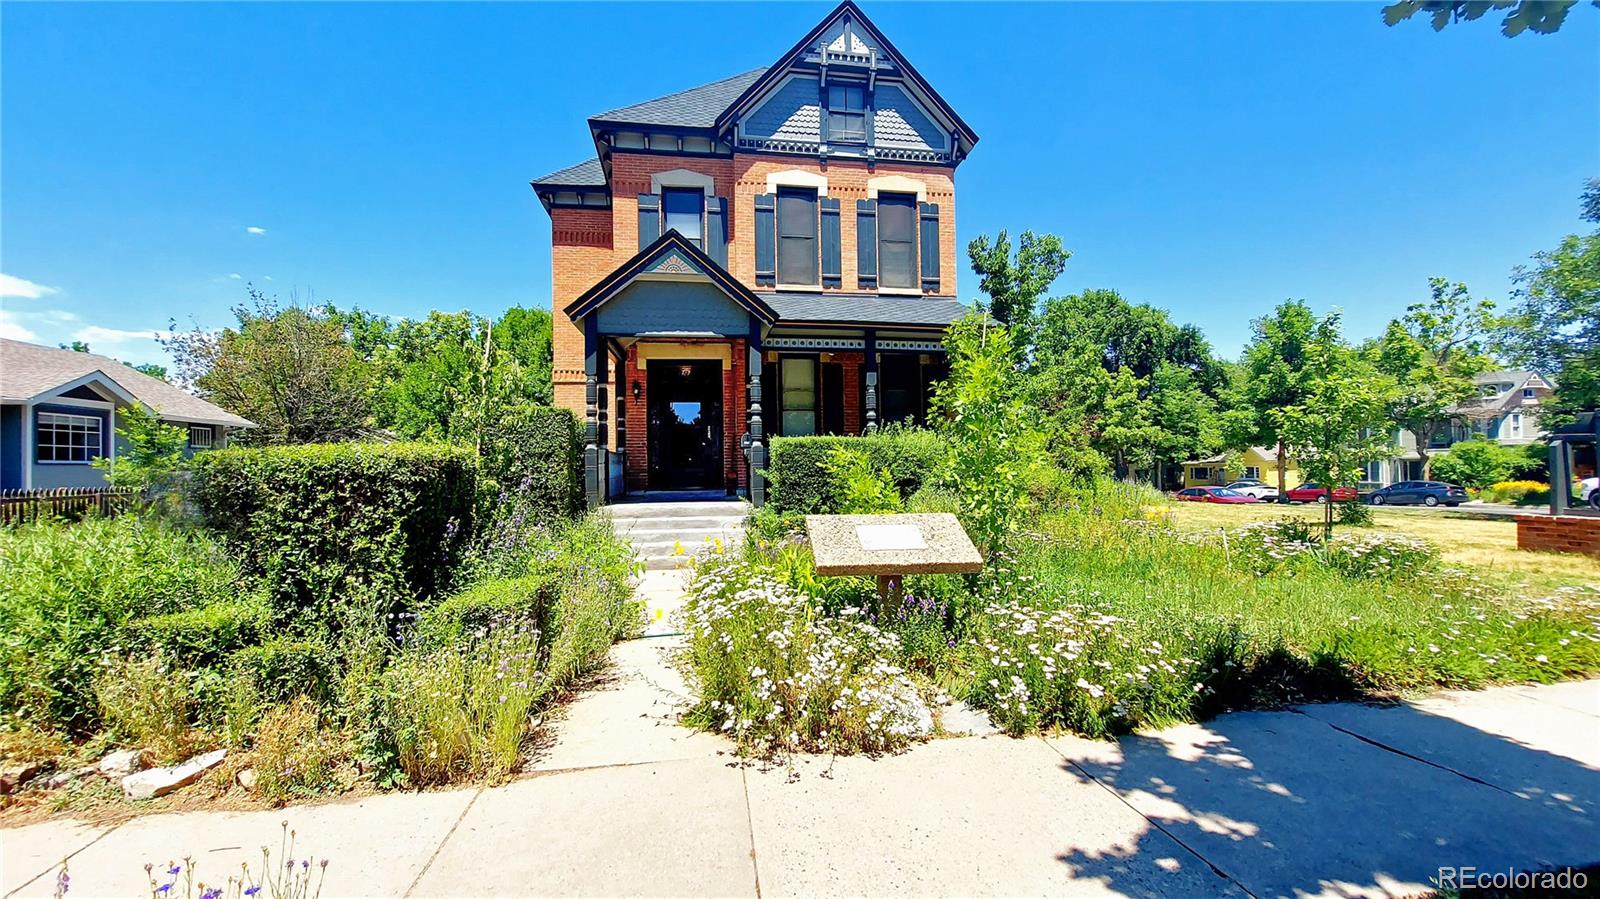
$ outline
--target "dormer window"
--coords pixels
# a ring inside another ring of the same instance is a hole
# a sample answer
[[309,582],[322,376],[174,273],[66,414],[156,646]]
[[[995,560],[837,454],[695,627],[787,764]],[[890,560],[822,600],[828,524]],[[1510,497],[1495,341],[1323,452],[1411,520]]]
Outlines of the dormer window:
[[1528,399],[1536,398],[1536,392],[1535,388],[1529,387],[1525,387],[1522,391],[1523,398]]
[[866,143],[866,131],[865,85],[829,84],[828,89],[828,139],[830,143]]

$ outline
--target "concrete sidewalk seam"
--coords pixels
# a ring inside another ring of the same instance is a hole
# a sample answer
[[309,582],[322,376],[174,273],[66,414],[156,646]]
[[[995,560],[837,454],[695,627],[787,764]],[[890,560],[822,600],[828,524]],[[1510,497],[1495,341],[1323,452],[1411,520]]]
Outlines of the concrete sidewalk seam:
[[[108,828],[74,851],[63,857],[62,862],[66,862],[94,845],[106,836],[115,831],[128,822],[122,821]],[[56,865],[52,865],[6,893],[5,897],[10,897],[19,893],[24,889],[56,869]]]
[[1455,775],[1469,781],[1495,790],[1509,796],[1517,796],[1514,793],[1485,780],[1387,744],[1321,718],[1302,709],[1290,709],[1294,713],[1318,722],[1338,732],[1375,747],[1411,760]]
[[474,805],[479,797],[483,795],[486,788],[479,788],[464,807],[454,823],[450,827],[401,896],[410,897],[439,856],[445,846],[452,837]]
[[761,899],[761,889],[758,858],[754,840],[753,816],[750,797],[748,779],[748,768],[744,765],[740,765],[740,771],[741,783],[745,806],[747,826],[750,848],[750,854],[756,899]]
[[1252,899],[1259,898],[1239,880],[1208,859],[1166,827],[1160,822],[1146,814],[1131,803],[1118,790],[1103,782],[1073,760],[1042,736],[1039,739],[1068,765],[1089,781],[1095,783],[1122,804],[1208,867],[1215,875],[1232,884]]

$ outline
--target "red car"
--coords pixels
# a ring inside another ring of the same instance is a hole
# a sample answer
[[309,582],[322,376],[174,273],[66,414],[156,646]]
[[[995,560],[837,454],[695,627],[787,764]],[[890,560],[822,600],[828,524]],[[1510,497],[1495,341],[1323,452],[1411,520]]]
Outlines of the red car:
[[1223,487],[1207,486],[1188,488],[1180,491],[1175,495],[1178,501],[1230,504],[1242,504],[1259,502],[1256,497]]
[[[1285,495],[1290,503],[1327,503],[1328,489],[1313,482],[1309,482],[1287,491]],[[1334,500],[1339,502],[1355,500],[1358,494],[1356,489],[1347,487],[1336,487],[1333,491]]]

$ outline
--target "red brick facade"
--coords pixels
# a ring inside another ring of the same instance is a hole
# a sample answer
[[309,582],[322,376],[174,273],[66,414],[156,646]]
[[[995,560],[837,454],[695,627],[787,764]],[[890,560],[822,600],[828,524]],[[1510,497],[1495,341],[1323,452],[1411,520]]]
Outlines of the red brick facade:
[[1546,515],[1518,515],[1516,519],[1518,548],[1525,550],[1557,552],[1580,553],[1600,558],[1600,517],[1579,515],[1550,516]]

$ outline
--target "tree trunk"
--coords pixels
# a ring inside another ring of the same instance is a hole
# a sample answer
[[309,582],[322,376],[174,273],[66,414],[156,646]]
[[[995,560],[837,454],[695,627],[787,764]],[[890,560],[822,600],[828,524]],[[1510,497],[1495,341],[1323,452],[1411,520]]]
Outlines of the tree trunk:
[[1426,441],[1419,439],[1418,443],[1417,452],[1421,463],[1422,477],[1423,480],[1431,480],[1431,457],[1425,446]]
[[1276,445],[1277,456],[1276,460],[1278,497],[1277,501],[1281,504],[1288,504],[1286,481],[1285,443],[1280,439]]

